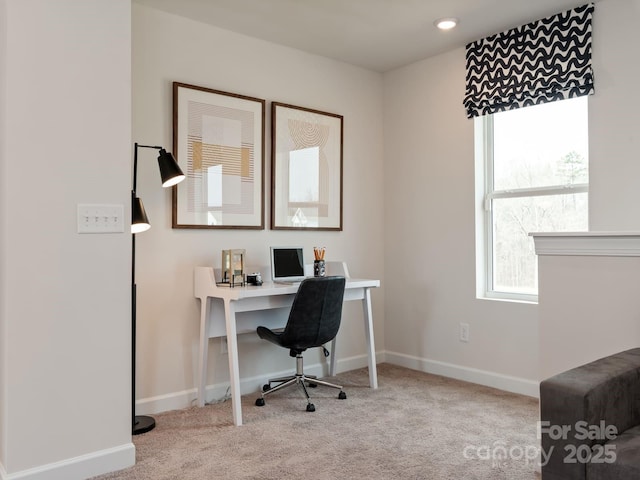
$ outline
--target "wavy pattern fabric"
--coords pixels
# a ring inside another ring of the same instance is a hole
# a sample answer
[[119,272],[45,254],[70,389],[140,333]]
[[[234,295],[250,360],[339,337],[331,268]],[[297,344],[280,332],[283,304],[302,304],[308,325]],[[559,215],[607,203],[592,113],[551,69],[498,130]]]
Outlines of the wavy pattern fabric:
[[594,94],[593,73],[591,63],[591,43],[592,31],[591,22],[595,4],[591,3],[471,43],[466,46],[466,92],[464,103],[468,118],[543,103],[586,95]]

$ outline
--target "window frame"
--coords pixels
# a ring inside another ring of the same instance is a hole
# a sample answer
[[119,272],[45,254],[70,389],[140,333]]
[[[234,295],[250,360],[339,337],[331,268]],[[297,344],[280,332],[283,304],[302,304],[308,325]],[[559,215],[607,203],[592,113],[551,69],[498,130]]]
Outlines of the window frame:
[[520,188],[503,190],[494,190],[494,143],[493,114],[489,114],[474,118],[476,201],[476,295],[478,299],[485,299],[533,303],[538,303],[538,295],[497,290],[494,287],[493,213],[493,200],[509,198],[527,198],[535,196],[566,195],[589,192],[589,183]]

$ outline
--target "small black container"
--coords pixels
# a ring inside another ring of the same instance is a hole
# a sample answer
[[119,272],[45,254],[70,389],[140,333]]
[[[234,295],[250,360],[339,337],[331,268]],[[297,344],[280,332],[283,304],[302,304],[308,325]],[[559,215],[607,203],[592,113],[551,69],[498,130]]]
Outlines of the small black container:
[[313,269],[314,273],[314,277],[323,277],[326,275],[325,262],[324,260],[314,260]]

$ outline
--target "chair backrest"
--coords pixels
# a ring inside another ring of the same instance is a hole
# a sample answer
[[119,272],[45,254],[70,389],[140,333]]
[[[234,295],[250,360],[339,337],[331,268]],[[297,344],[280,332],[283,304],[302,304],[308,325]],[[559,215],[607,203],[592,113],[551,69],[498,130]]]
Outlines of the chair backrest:
[[303,280],[300,285],[292,305],[286,326],[280,338],[281,345],[292,350],[300,351],[313,347],[319,347],[335,338],[340,327],[346,278],[339,276],[331,277],[316,277]]

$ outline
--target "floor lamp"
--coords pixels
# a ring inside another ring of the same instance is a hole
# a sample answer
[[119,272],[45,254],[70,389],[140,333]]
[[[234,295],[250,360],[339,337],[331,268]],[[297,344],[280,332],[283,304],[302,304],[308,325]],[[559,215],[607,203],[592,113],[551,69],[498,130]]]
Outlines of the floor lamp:
[[131,220],[132,246],[132,266],[131,270],[132,276],[132,313],[131,317],[132,335],[132,434],[136,435],[151,431],[155,426],[155,420],[149,416],[135,416],[136,359],[136,293],[135,270],[136,234],[146,231],[151,227],[141,199],[136,196],[137,176],[138,148],[147,148],[159,150],[158,163],[163,187],[170,187],[184,180],[185,176],[172,155],[163,148],[159,146],[140,145],[135,142],[133,174],[133,182],[131,196],[132,213]]

